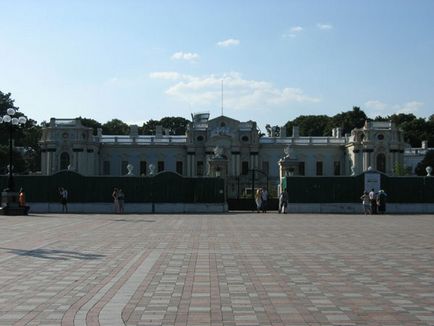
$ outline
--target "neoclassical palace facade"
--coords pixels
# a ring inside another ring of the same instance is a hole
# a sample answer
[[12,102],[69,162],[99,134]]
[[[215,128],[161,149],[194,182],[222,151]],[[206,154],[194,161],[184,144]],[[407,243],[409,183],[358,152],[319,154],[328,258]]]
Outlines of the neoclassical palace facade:
[[287,152],[291,157],[294,175],[320,176],[352,175],[361,173],[370,167],[392,176],[395,164],[414,166],[423,156],[418,157],[413,150],[409,152],[408,145],[404,142],[402,133],[392,122],[366,122],[363,128],[351,130],[351,134],[342,135],[340,128],[334,128],[332,137],[308,137],[299,135],[298,128],[294,127],[292,134],[287,136],[285,132],[261,137],[255,121],[241,122],[222,115],[210,120],[208,114],[196,114],[189,125],[186,134],[182,136],[169,135],[168,131],[158,127],[155,135],[139,135],[137,126],[131,125],[129,135],[104,135],[100,129],[94,136],[92,129],[82,126],[79,119],[51,119],[49,124],[44,128],[40,143],[42,150],[42,174],[49,175],[65,169],[71,169],[81,174],[91,176],[121,176],[129,173],[138,176],[144,176],[162,171],[173,171],[185,176],[197,177],[208,176],[210,172],[210,161],[215,155],[216,147],[224,160],[229,196],[238,194],[251,184],[252,177],[259,183],[266,183],[271,188],[279,182],[279,167],[278,162]]

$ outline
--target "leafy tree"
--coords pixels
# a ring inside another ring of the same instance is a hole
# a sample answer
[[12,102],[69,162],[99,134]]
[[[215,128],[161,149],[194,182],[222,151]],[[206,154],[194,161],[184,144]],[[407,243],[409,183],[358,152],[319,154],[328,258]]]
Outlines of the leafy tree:
[[415,169],[415,173],[420,176],[424,176],[427,174],[425,169],[426,169],[427,166],[431,166],[434,170],[434,150],[433,150],[426,152],[425,156],[422,161],[418,163]]
[[[38,126],[36,121],[27,117],[27,122],[22,126],[12,128],[13,133],[14,145],[21,148],[20,152],[14,150],[13,158],[15,170],[14,171],[18,173],[25,173],[29,171],[36,171],[40,170],[40,148],[38,143],[41,137],[42,130],[41,126]],[[10,93],[4,93],[0,91],[0,116],[7,114],[7,109],[10,108],[19,109],[14,103]],[[0,124],[0,143],[6,148],[8,148],[9,142],[9,127],[4,124]],[[5,171],[9,161],[9,153],[1,162],[5,162],[0,166],[0,170]],[[16,111],[15,117],[25,116],[22,112]],[[2,150],[4,156],[4,147]]]
[[[14,170],[12,171],[15,173],[26,173],[27,171],[27,165],[20,152],[13,150],[12,157]],[[7,174],[8,172],[7,166],[9,165],[9,146],[0,145],[0,174]]]
[[398,162],[396,162],[393,167],[393,173],[397,176],[401,176],[410,175],[411,173],[411,167],[406,167]]
[[164,129],[165,128],[170,129],[172,135],[185,135],[187,126],[189,122],[190,121],[186,119],[181,117],[165,117],[160,120],[160,123]]
[[330,117],[323,115],[301,115],[292,121],[288,121],[285,126],[287,131],[287,135],[292,135],[292,130],[295,125],[299,127],[300,136],[322,136],[326,135],[326,128],[330,121]]
[[330,135],[332,128],[337,127],[341,127],[342,134],[350,133],[352,129],[357,128],[362,128],[368,118],[364,112],[358,107],[354,106],[351,111],[344,112],[337,114],[331,118],[326,130],[326,134]]
[[141,133],[147,135],[151,135],[155,134],[156,126],[161,125],[165,129],[170,129],[170,134],[175,135],[185,135],[187,126],[190,121],[184,118],[180,117],[165,117],[160,120],[150,120],[143,124],[141,128]]
[[410,114],[400,113],[398,114],[394,114],[390,116],[387,117],[387,120],[389,120],[396,124],[398,126],[399,126],[404,123],[410,122],[417,119],[415,115],[414,114]]
[[97,130],[98,128],[102,128],[102,124],[99,122],[93,119],[86,118],[82,118],[81,116],[77,119],[80,119],[82,125],[86,127],[92,128],[93,130],[93,134],[95,135],[97,134]]
[[144,123],[140,129],[140,133],[146,135],[153,135],[155,134],[156,126],[159,125],[159,121],[157,120],[152,120],[152,119]]
[[111,119],[113,120],[107,122],[102,125],[102,130],[104,134],[115,135],[128,135],[129,133],[129,128],[128,124],[127,124],[122,121],[118,119]]
[[413,147],[421,147],[421,140],[426,140],[433,145],[434,139],[434,132],[433,128],[434,124],[430,123],[426,121],[422,118],[415,118],[414,120],[402,122],[399,126],[404,132],[405,141],[409,143]]

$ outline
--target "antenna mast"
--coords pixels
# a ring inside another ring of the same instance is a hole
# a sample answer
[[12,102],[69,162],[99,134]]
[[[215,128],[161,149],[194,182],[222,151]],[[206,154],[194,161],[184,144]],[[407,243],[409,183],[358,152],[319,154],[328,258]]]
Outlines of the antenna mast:
[[221,81],[221,114],[223,117],[223,78]]

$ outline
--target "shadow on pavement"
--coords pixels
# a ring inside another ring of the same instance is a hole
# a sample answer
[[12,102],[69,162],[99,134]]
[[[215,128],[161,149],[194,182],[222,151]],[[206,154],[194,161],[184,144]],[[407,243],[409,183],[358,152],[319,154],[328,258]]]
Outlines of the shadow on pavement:
[[92,254],[88,254],[74,251],[70,251],[50,249],[43,249],[27,250],[10,248],[6,248],[0,247],[0,250],[5,250],[10,253],[15,254],[19,256],[26,256],[45,259],[62,260],[78,259],[79,260],[94,260],[103,258],[106,255]]

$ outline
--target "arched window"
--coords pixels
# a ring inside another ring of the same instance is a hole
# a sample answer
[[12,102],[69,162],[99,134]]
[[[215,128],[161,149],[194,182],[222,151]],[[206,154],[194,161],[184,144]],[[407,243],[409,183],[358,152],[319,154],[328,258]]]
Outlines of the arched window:
[[381,153],[377,155],[376,164],[377,170],[385,173],[386,171],[386,158],[384,154],[382,153]]
[[70,164],[70,158],[68,153],[66,152],[62,152],[60,156],[60,170],[64,170],[67,169]]

